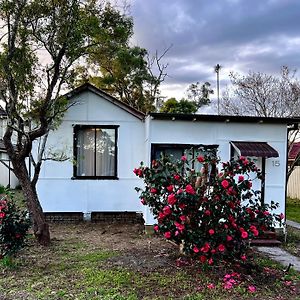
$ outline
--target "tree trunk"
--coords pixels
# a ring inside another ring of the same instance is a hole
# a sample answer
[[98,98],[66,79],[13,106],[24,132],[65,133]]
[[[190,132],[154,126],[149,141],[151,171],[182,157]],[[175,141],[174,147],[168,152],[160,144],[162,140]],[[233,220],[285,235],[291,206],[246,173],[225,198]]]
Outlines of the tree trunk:
[[36,238],[39,244],[46,246],[50,245],[50,235],[49,226],[47,223],[41,206],[37,195],[36,186],[31,183],[26,167],[25,162],[16,162],[12,160],[14,168],[14,172],[20,183],[26,201],[27,207],[30,213],[33,223],[33,231]]

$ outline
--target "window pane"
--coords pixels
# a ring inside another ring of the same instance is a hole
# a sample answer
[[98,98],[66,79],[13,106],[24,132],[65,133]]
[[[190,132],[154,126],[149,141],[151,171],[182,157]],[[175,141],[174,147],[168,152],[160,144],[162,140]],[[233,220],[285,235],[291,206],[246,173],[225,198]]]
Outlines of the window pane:
[[110,129],[96,128],[96,176],[115,176],[115,129]]
[[77,137],[77,176],[94,176],[94,167],[95,161],[94,157],[95,139],[95,129],[85,129],[81,130],[78,130]]

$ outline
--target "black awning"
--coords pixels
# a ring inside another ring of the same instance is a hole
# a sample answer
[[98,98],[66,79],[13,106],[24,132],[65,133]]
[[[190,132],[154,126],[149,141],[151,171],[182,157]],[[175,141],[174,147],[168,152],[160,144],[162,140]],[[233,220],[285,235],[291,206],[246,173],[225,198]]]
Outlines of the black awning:
[[274,157],[279,157],[279,155],[277,151],[266,142],[240,142],[232,141],[231,143],[232,145],[241,156],[246,156],[263,157],[267,158]]

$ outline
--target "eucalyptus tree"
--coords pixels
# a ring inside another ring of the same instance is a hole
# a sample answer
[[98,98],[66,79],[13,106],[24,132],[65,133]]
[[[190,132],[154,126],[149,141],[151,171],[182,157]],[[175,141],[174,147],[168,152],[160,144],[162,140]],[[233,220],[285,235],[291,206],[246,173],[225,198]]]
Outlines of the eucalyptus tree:
[[[20,182],[33,223],[34,234],[40,244],[48,245],[50,241],[49,227],[45,219],[38,197],[36,187],[41,168],[48,132],[56,127],[62,116],[69,106],[67,100],[60,96],[63,89],[67,87],[73,76],[76,63],[89,52],[90,48],[96,46],[95,35],[103,34],[103,25],[101,21],[101,15],[104,10],[104,5],[92,0],[0,0],[1,47],[0,52],[0,96],[6,111],[8,125],[4,135],[3,140],[13,167],[14,172]],[[39,140],[41,146],[36,154],[32,154],[34,142]],[[33,173],[30,177],[27,162],[30,156],[33,168]]]

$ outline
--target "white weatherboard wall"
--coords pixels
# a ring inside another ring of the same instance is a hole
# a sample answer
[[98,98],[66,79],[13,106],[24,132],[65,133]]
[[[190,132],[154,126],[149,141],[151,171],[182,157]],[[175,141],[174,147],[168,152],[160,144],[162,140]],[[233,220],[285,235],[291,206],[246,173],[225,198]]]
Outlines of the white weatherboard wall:
[[[187,121],[175,120],[177,121],[152,119],[149,116],[145,123],[149,126],[146,139],[149,143],[148,148],[151,148],[151,143],[174,144],[199,144],[210,145],[214,144],[219,145],[218,150],[218,155],[221,161],[226,161],[230,160],[230,141],[243,141],[266,142],[279,152],[279,158],[266,158],[265,195],[265,203],[270,203],[272,200],[279,203],[280,207],[276,212],[281,213],[285,213],[285,189],[286,167],[286,152],[287,136],[286,131],[288,127],[284,124],[269,124],[247,123],[239,123]],[[150,223],[154,221],[151,216],[148,210],[146,214]]]
[[[40,178],[38,184],[38,192],[44,212],[81,212],[88,213],[94,211],[142,211],[143,208],[139,201],[134,187],[143,184],[133,173],[133,169],[139,165],[140,161],[145,161],[145,146],[144,122],[110,102],[89,91],[85,91],[71,99],[77,104],[68,110],[60,127],[49,135],[47,146],[53,152],[62,150],[71,158],[67,161],[63,162],[46,161],[43,165]],[[73,125],[118,125],[118,155],[117,153],[118,165],[117,172],[118,180],[88,179],[72,179],[73,175]]]

